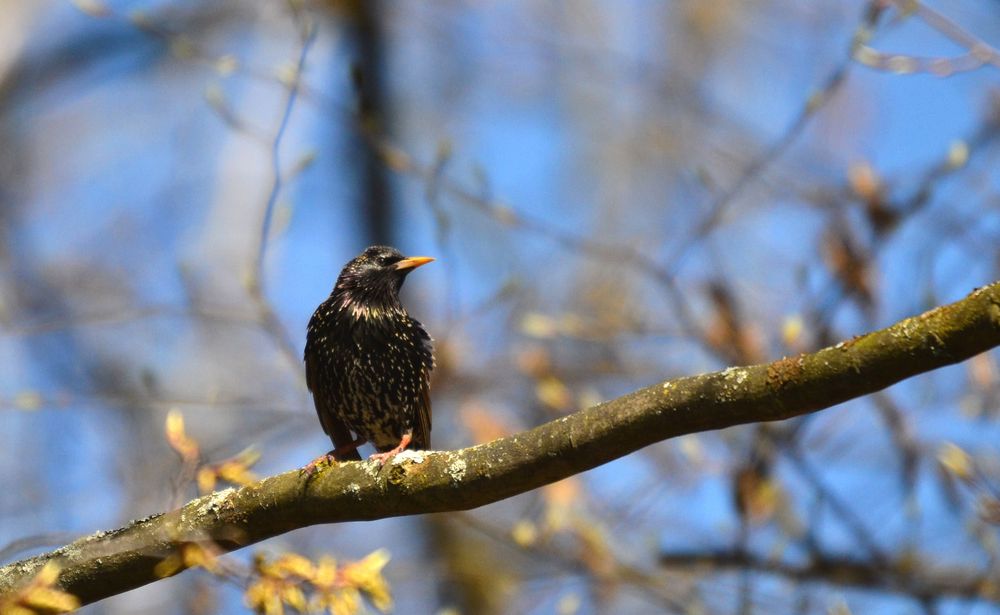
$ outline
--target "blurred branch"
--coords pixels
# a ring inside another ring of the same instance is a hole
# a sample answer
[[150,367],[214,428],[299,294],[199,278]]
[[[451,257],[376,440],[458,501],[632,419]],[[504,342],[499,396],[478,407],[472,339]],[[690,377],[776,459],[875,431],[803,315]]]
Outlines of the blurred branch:
[[299,95],[303,73],[308,55],[316,36],[316,27],[313,21],[298,16],[295,21],[301,36],[301,45],[296,63],[286,82],[287,91],[279,122],[271,142],[270,152],[272,183],[262,216],[260,236],[253,268],[248,285],[249,294],[257,309],[262,328],[275,342],[293,368],[298,369],[301,361],[300,354],[290,334],[281,322],[267,296],[264,271],[266,251],[278,198],[281,192],[283,183],[280,154],[283,139],[286,134],[292,112]]
[[883,389],[906,378],[972,357],[1000,344],[1000,282],[996,282],[955,303],[819,351],[773,362],[662,382],[512,436],[458,451],[406,452],[383,468],[375,462],[338,463],[310,479],[293,470],[238,489],[227,489],[194,500],[177,510],[135,521],[125,527],[88,536],[57,550],[0,568],[0,595],[11,592],[34,576],[49,560],[60,564],[59,586],[88,603],[155,581],[155,565],[188,544],[212,542],[221,551],[230,551],[304,526],[468,509],[502,500],[604,464],[656,442],[686,434],[754,422],[780,420],[809,413]]
[[[385,27],[387,18],[385,8],[375,0],[339,3],[339,15],[343,17],[344,34],[353,56],[352,77],[357,107],[354,123],[362,128],[359,133],[352,134],[347,147],[357,152],[346,161],[351,168],[350,173],[360,188],[355,197],[355,204],[364,222],[368,243],[375,244],[391,243],[394,193],[391,189],[388,172],[379,158],[378,153],[365,139],[363,132],[367,130],[385,131],[391,118],[389,100],[386,89],[387,75]],[[341,167],[346,162],[338,160],[334,163]]]
[[[459,513],[452,518],[464,524],[498,543],[526,554],[536,561],[543,560],[582,574],[594,575],[578,550],[563,549],[554,543],[520,542],[512,538],[511,533],[473,515]],[[668,585],[660,575],[648,572],[635,565],[622,560],[609,550],[605,555],[607,568],[605,572],[606,580],[630,586],[643,595],[651,603],[665,610],[680,613],[685,612],[687,605],[682,601],[680,588]]]
[[851,535],[859,546],[880,570],[884,569],[888,564],[889,556],[883,552],[872,534],[852,508],[838,496],[803,455],[793,441],[790,446],[782,447],[782,452],[803,478],[821,498],[824,503],[828,506]]
[[871,0],[866,6],[845,58],[824,79],[821,86],[809,96],[796,115],[777,139],[750,161],[732,184],[714,198],[701,221],[667,261],[671,272],[675,272],[693,247],[719,224],[732,203],[751,185],[778,159],[783,155],[802,133],[813,117],[830,102],[845,80],[852,65],[851,58],[858,39],[875,26],[883,9],[880,0]]
[[[369,130],[366,134],[389,168],[398,173],[412,176],[424,182],[436,197],[439,191],[472,208],[487,217],[506,227],[542,237],[563,248],[597,260],[614,262],[631,268],[657,283],[657,287],[665,292],[671,304],[671,313],[686,332],[700,332],[696,317],[670,271],[634,245],[613,244],[550,225],[540,218],[518,210],[489,194],[488,187],[472,189],[442,174],[439,160],[431,164],[422,163],[382,135]],[[704,336],[699,333],[690,333],[693,339],[701,341]],[[709,345],[705,347],[711,352],[716,352]]]
[[62,544],[75,539],[80,535],[78,533],[64,532],[53,532],[23,537],[13,541],[1,547],[0,548],[0,562],[4,562],[16,556],[25,552],[43,547],[50,547]]
[[972,71],[987,65],[1000,67],[1000,51],[983,40],[973,35],[943,14],[917,0],[878,0],[878,4],[885,6],[894,5],[902,17],[916,15],[928,25],[967,51],[955,57],[921,57],[910,55],[880,52],[866,44],[873,33],[871,29],[858,38],[854,56],[857,61],[869,67],[898,74],[928,73],[943,77],[951,76],[958,73]]
[[[676,282],[676,273],[692,248],[718,225],[733,202],[794,143],[812,119],[833,97],[845,80],[852,65],[849,52],[845,58],[826,76],[818,89],[812,92],[795,117],[778,139],[753,158],[731,185],[712,200],[703,218],[689,235],[663,263],[632,244],[622,245],[612,244],[553,226],[542,219],[514,208],[489,194],[488,187],[469,188],[443,174],[443,165],[448,161],[440,153],[433,164],[422,163],[393,143],[375,128],[361,124],[360,130],[380,153],[388,168],[398,173],[418,178],[427,186],[428,201],[441,229],[441,217],[436,201],[442,193],[469,206],[504,226],[542,237],[566,249],[598,260],[614,262],[631,268],[652,280],[665,294],[670,304],[670,310],[685,332],[723,363],[731,357],[705,341],[706,334],[699,325],[697,315]],[[857,30],[864,33],[873,28],[882,10],[881,2],[874,0],[867,5]],[[439,230],[438,244],[443,242]],[[850,52],[856,44],[851,41]]]
[[852,64],[848,61],[843,61],[825,78],[821,87],[810,95],[793,120],[777,139],[753,159],[742,171],[733,183],[712,200],[703,218],[679,246],[673,255],[667,259],[671,271],[677,270],[692,247],[719,225],[733,202],[753,183],[760,180],[765,171],[788,150],[812,119],[833,97],[845,80]]
[[54,318],[13,322],[0,316],[0,327],[7,336],[24,336],[43,335],[52,332],[90,327],[114,326],[137,321],[153,320],[159,318],[190,319],[236,326],[259,327],[256,315],[247,311],[206,307],[179,307],[168,305],[139,305],[108,311],[97,311],[90,313],[76,313]]
[[729,550],[713,552],[698,551],[663,553],[659,559],[660,564],[671,569],[684,568],[750,570],[759,573],[776,575],[800,582],[821,582],[840,587],[848,586],[906,594],[921,600],[955,597],[1000,602],[1000,596],[989,590],[990,578],[968,567],[928,567],[909,560],[888,562],[884,565],[858,559],[836,558],[814,558],[806,564],[797,565],[749,553]]
[[254,288],[263,294],[263,279],[264,261],[276,205],[283,186],[280,151],[298,95],[307,57],[316,35],[316,27],[312,21],[306,21],[298,25],[301,32],[301,45],[296,63],[284,84],[287,88],[279,122],[270,144],[270,155],[272,178],[272,184],[264,208],[252,282]]

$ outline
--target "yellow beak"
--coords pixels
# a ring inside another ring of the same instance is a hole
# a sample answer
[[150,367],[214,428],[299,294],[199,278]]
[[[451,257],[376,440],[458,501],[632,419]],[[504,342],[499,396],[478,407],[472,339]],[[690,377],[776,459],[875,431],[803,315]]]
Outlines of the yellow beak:
[[420,266],[435,260],[435,258],[423,256],[417,256],[413,257],[409,257],[397,262],[394,268],[398,270],[408,269],[412,269]]

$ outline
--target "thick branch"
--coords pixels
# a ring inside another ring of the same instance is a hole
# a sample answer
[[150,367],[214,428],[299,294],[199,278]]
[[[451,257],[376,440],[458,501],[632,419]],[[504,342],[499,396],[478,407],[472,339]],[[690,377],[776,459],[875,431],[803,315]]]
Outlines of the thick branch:
[[303,526],[474,508],[516,495],[589,469],[670,437],[753,422],[780,420],[822,409],[881,389],[916,374],[960,361],[1000,344],[1000,283],[994,283],[957,302],[812,354],[659,383],[543,425],[529,431],[458,451],[406,453],[381,470],[374,462],[348,462],[325,469],[309,482],[294,470],[239,489],[230,489],[198,498],[178,510],[132,522],[126,527],[85,537],[61,549],[0,568],[0,596],[32,577],[46,561],[56,559],[62,567],[59,584],[86,604],[157,580],[153,566],[186,542],[213,541],[224,551],[233,550]]

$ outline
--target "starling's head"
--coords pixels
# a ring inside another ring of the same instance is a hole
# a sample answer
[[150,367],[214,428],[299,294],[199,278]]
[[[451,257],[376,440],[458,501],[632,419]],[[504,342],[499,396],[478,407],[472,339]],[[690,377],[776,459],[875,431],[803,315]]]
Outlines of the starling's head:
[[398,294],[406,275],[416,268],[435,259],[428,257],[406,257],[396,249],[385,246],[370,246],[343,268],[332,294],[340,299],[341,308],[350,308],[356,315],[365,314],[379,315],[381,310],[400,309]]

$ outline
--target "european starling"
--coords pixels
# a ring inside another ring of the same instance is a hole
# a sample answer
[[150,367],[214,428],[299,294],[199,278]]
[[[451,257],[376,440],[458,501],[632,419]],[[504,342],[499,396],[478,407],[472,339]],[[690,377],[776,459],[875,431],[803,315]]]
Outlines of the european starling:
[[371,442],[379,452],[371,456],[383,462],[407,448],[425,449],[430,447],[431,409],[428,378],[434,365],[431,340],[419,322],[410,317],[400,303],[399,292],[405,278],[413,269],[433,260],[429,257],[405,257],[395,248],[372,245],[344,266],[330,296],[315,311],[308,326],[305,359],[307,381],[322,426],[333,442],[334,450],[307,466],[308,473],[325,458],[361,460],[357,448],[366,442]]

